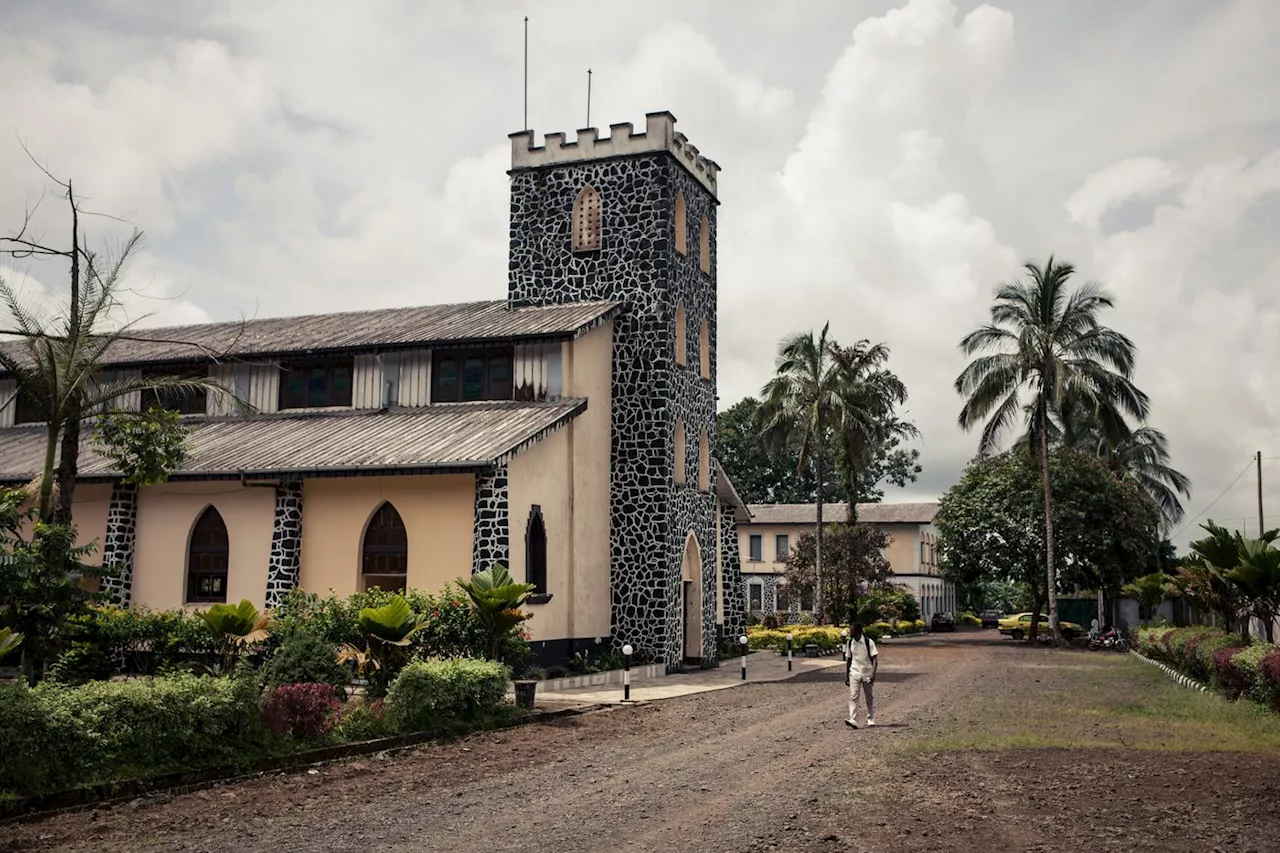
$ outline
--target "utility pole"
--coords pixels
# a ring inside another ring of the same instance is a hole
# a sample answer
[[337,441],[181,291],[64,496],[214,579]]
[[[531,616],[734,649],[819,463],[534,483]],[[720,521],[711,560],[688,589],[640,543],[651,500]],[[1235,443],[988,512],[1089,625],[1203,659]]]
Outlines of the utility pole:
[[1263,498],[1262,475],[1262,458],[1261,451],[1256,451],[1257,490],[1258,517],[1259,531],[1258,536],[1261,537],[1265,529],[1264,521]]

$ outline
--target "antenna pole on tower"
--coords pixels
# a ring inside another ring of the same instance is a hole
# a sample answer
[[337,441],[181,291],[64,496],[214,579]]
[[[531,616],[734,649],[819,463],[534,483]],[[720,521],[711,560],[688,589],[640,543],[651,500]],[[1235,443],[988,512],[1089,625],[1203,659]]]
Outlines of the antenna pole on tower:
[[590,117],[591,105],[591,93],[592,71],[589,67],[587,74],[588,79],[587,92],[586,124],[583,126],[588,128],[591,127]]
[[524,118],[524,130],[529,130],[528,113],[528,16],[524,16],[524,92],[523,96]]

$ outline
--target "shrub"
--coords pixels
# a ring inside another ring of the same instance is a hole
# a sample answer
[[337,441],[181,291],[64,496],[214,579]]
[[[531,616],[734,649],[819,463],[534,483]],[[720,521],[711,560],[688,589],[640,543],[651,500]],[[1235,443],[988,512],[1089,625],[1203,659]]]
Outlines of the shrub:
[[1249,683],[1244,677],[1242,671],[1234,664],[1234,658],[1243,649],[1229,646],[1214,651],[1212,656],[1213,664],[1214,681],[1222,690],[1228,699],[1235,700],[1249,687]]
[[1187,673],[1202,681],[1210,681],[1213,676],[1213,654],[1220,649],[1241,646],[1242,642],[1239,637],[1218,632],[1214,634],[1199,634],[1188,639],[1184,646],[1185,668]]
[[14,685],[0,692],[0,790],[26,794],[204,766],[238,764],[255,756],[263,745],[256,674],[242,671],[233,679],[178,675],[164,678],[93,682],[74,688],[45,683],[33,690]]
[[330,685],[334,691],[342,691],[350,682],[350,672],[338,663],[336,649],[314,633],[306,630],[293,630],[283,641],[264,667],[263,674],[265,683],[270,687],[289,684],[317,683]]
[[50,679],[59,683],[70,685],[84,684],[90,681],[108,679],[114,674],[115,668],[100,646],[86,642],[75,642],[60,654],[48,673]]
[[973,613],[966,612],[960,615],[960,623],[966,625],[980,627],[982,623],[981,619]]
[[273,734],[307,740],[319,738],[331,728],[338,711],[343,706],[335,695],[333,685],[326,683],[296,683],[277,686],[269,694],[262,711],[264,724]]
[[1260,670],[1261,661],[1269,654],[1280,650],[1276,645],[1262,643],[1258,643],[1246,647],[1233,658],[1233,664],[1238,672],[1241,681],[1245,683],[1244,692],[1250,699],[1266,703],[1270,697],[1270,692]]
[[356,741],[369,740],[387,735],[390,731],[385,719],[385,708],[384,699],[371,702],[352,700],[340,709],[333,723],[333,732],[340,741]]
[[1265,688],[1268,704],[1272,711],[1280,712],[1280,650],[1273,650],[1263,657],[1259,664],[1259,677]]
[[408,664],[392,684],[386,698],[386,720],[392,728],[405,732],[431,731],[458,723],[480,721],[494,712],[504,699],[510,674],[506,666],[495,662],[461,658],[443,660],[418,661]]
[[1216,635],[1225,636],[1221,630],[1210,626],[1191,626],[1176,629],[1165,636],[1165,642],[1169,655],[1169,662],[1179,669],[1188,669],[1189,663],[1186,654],[1186,643],[1196,637]]

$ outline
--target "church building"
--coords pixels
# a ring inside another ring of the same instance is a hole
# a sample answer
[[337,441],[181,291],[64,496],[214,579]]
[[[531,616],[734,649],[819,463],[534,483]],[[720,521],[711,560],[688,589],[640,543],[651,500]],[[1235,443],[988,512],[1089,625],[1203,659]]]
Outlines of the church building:
[[[716,462],[716,226],[718,166],[687,141],[668,112],[648,114],[643,133],[628,124],[578,131],[575,141],[552,133],[538,146],[531,130],[513,134],[507,300],[150,329],[109,349],[101,381],[140,375],[206,375],[252,408],[246,415],[219,395],[172,400],[140,394],[123,407],[180,406],[191,428],[189,462],[164,485],[127,486],[85,436],[73,518],[83,542],[98,541],[96,558],[118,569],[106,585],[117,603],[156,608],[197,607],[245,598],[264,608],[277,605],[291,588],[345,595],[370,586],[438,591],[449,581],[499,562],[536,588],[529,626],[539,661],[554,662],[598,643],[630,643],[673,666],[716,659],[718,637],[740,634],[746,617],[737,526],[750,516]],[[14,379],[0,375],[0,476],[0,482],[18,486],[39,474],[45,440],[41,406],[14,394]]]

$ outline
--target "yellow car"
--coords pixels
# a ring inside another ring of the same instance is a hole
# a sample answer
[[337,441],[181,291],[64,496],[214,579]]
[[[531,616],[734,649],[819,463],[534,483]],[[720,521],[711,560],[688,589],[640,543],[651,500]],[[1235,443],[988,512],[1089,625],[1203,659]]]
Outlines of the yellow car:
[[[1024,612],[1000,619],[998,625],[999,632],[1010,636],[1015,640],[1022,640],[1030,631],[1032,612]],[[1065,639],[1071,639],[1083,633],[1084,629],[1078,624],[1060,619],[1059,625]],[[1040,633],[1045,633],[1049,630],[1048,617],[1042,614],[1036,614],[1036,620]]]

